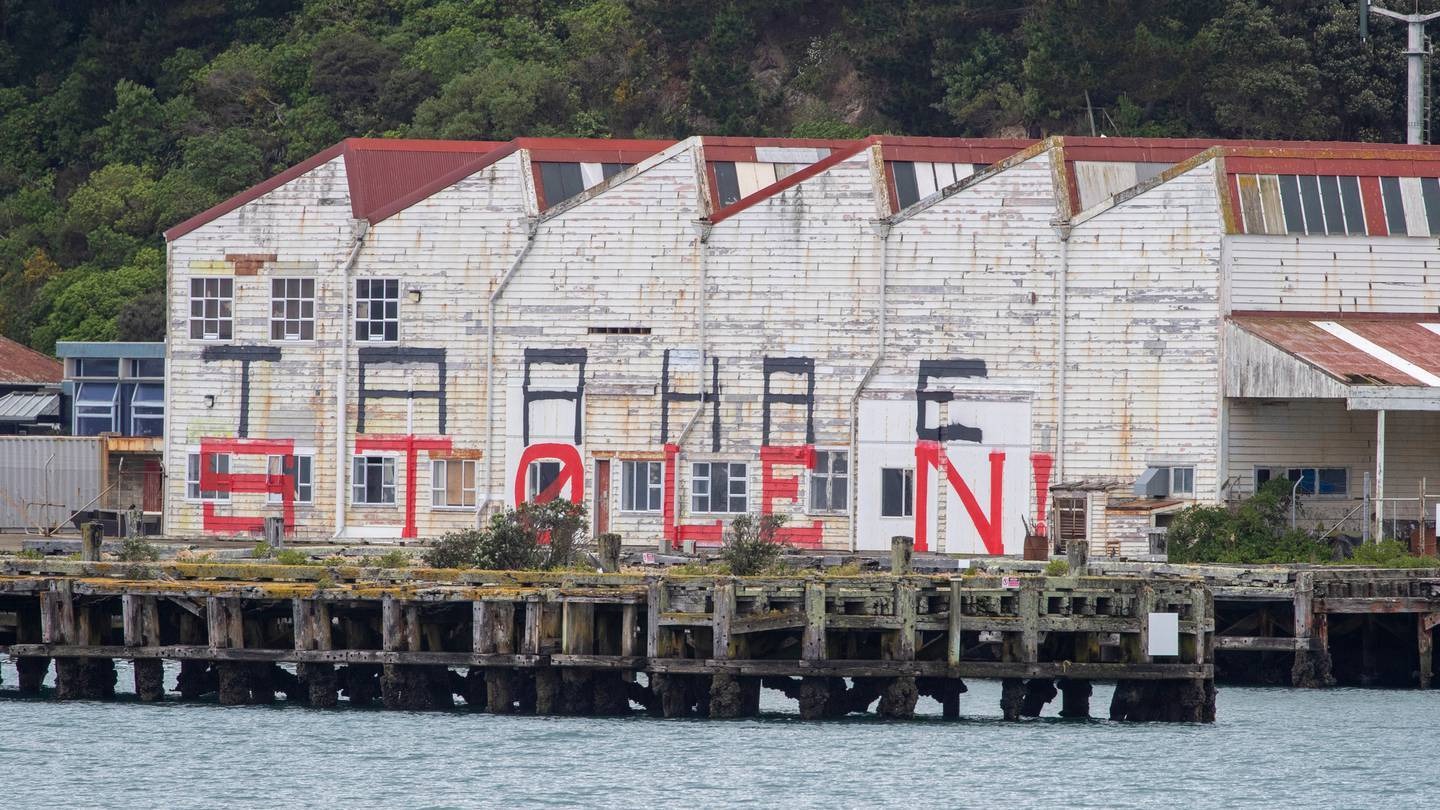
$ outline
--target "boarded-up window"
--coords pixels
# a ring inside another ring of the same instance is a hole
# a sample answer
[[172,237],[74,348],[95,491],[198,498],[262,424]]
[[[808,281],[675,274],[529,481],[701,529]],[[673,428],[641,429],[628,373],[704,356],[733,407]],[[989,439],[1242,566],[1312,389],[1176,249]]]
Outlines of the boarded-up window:
[[715,175],[720,207],[727,206],[736,202],[741,198],[737,168],[734,162],[718,161],[712,164]]
[[1057,497],[1055,501],[1056,522],[1059,542],[1063,549],[1064,544],[1071,540],[1083,541],[1087,539],[1087,528],[1086,499],[1082,497]]
[[434,459],[432,463],[432,505],[436,507],[474,507],[476,503],[476,461],[465,459]]

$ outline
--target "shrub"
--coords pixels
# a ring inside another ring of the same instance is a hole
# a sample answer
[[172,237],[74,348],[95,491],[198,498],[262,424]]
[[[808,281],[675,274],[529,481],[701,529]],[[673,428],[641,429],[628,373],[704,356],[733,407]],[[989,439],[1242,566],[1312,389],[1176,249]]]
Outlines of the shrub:
[[119,560],[126,562],[153,562],[158,560],[160,555],[158,547],[141,537],[126,537],[122,544],[119,554]]
[[422,554],[422,559],[426,566],[434,568],[471,568],[478,564],[479,550],[484,534],[481,530],[472,528],[446,533],[432,543]]
[[1341,562],[1348,565],[1358,565],[1388,568],[1440,568],[1440,558],[1413,555],[1406,545],[1396,540],[1385,540],[1377,543],[1356,545],[1350,558]]
[[267,542],[262,540],[256,543],[252,551],[252,557],[259,559],[264,559],[273,557],[276,549]]
[[394,549],[376,557],[367,559],[367,564],[384,569],[398,569],[410,567],[412,561],[410,555],[398,549]]
[[743,576],[758,574],[774,564],[785,548],[775,539],[776,532],[785,523],[785,516],[776,514],[762,515],[747,515],[736,516],[726,533],[720,556],[734,575]]
[[1289,529],[1289,515],[1292,483],[1284,480],[1269,481],[1256,493],[1233,509],[1221,506],[1197,506],[1186,509],[1176,515],[1167,532],[1169,559],[1173,562],[1214,562],[1248,564],[1322,562],[1331,559],[1329,546],[1312,538],[1303,531]]
[[299,550],[286,548],[273,552],[274,561],[278,564],[295,566],[318,564],[311,561],[309,555]]
[[484,528],[449,532],[437,539],[421,556],[427,566],[439,568],[480,568],[494,570],[527,570],[561,568],[576,565],[585,553],[585,506],[557,499],[543,504],[524,503],[517,508],[507,508],[493,515]]
[[43,553],[36,549],[25,549],[16,553],[17,559],[32,560],[43,560],[45,556]]
[[1070,572],[1070,568],[1067,560],[1061,559],[1054,559],[1049,561],[1043,570],[1044,575],[1048,577],[1060,577],[1067,576]]

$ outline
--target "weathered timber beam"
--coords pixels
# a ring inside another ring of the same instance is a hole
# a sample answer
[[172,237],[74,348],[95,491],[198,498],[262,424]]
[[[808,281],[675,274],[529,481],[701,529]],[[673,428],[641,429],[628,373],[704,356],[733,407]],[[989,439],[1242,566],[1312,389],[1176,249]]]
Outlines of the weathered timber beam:
[[774,615],[756,615],[744,616],[733,619],[730,626],[731,635],[737,635],[778,630],[802,628],[807,624],[804,614],[794,613],[783,613]]
[[36,656],[90,658],[156,658],[172,660],[195,660],[261,662],[361,664],[392,664],[454,666],[531,667],[548,664],[549,656],[527,655],[474,654],[459,652],[423,652],[367,650],[336,650],[222,649],[189,645],[177,645],[157,647],[94,646],[40,644],[11,645],[10,654],[17,656]]
[[1309,649],[1311,645],[1308,639],[1302,639],[1282,637],[1227,636],[1217,636],[1214,641],[1217,649],[1224,650],[1247,651],[1293,651],[1299,649]]
[[1375,598],[1324,598],[1315,600],[1315,611],[1325,613],[1350,613],[1354,614],[1375,613],[1425,613],[1440,610],[1440,600],[1412,597],[1379,597]]
[[645,667],[647,660],[644,656],[617,656],[595,655],[554,654],[549,656],[549,665],[559,667],[569,667],[605,669],[639,670]]
[[829,614],[826,618],[827,628],[831,630],[900,630],[905,622],[898,616],[854,614]]
[[1209,664],[1147,664],[1040,662],[1035,663],[964,661],[952,666],[940,661],[851,660],[803,661],[672,659],[651,659],[645,668],[654,673],[677,674],[711,674],[725,672],[743,676],[853,677],[901,677],[906,676],[978,678],[1045,678],[1066,677],[1089,680],[1133,679],[1138,680],[1201,679],[1213,678],[1213,666]]
[[691,626],[708,627],[713,625],[712,613],[660,612],[659,617],[659,625],[664,626]]

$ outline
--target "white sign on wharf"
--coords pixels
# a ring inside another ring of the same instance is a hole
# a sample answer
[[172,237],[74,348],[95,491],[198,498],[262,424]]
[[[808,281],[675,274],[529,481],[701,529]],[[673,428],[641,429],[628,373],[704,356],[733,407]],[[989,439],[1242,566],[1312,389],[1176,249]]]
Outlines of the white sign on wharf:
[[1148,614],[1148,653],[1151,657],[1162,656],[1176,656],[1180,655],[1179,644],[1179,614],[1172,612],[1153,612]]

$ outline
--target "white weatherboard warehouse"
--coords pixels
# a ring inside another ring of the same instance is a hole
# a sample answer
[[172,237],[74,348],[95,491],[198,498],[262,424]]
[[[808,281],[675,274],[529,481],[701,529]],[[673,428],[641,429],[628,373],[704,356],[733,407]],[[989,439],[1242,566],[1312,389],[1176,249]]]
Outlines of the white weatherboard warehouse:
[[[1417,487],[1435,456],[1425,363],[1407,344],[1428,329],[1425,252],[1435,250],[1422,207],[1440,169],[1427,148],[1381,149],[1308,144],[1254,146],[1119,139],[1052,139],[1041,143],[895,138],[833,143],[694,138],[679,143],[525,139],[505,145],[353,140],[169,232],[171,285],[168,524],[177,534],[254,532],[265,515],[284,515],[297,536],[407,539],[470,525],[496,505],[561,496],[587,504],[597,531],[620,531],[629,543],[716,542],[737,512],[786,513],[785,541],[804,547],[878,549],[906,533],[923,549],[972,554],[1018,553],[1028,531],[1092,540],[1098,552],[1150,555],[1156,528],[1185,504],[1238,498],[1267,476],[1294,478],[1307,519],[1340,521],[1358,500],[1363,471],[1376,469],[1378,404],[1413,437],[1390,449],[1386,494]],[[1393,377],[1326,363],[1339,347],[1385,365]],[[1372,323],[1414,326],[1392,347]],[[1331,344],[1292,340],[1298,318]]]

